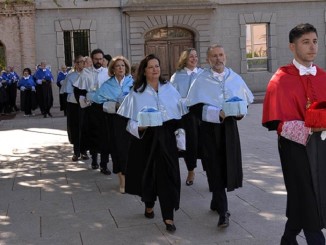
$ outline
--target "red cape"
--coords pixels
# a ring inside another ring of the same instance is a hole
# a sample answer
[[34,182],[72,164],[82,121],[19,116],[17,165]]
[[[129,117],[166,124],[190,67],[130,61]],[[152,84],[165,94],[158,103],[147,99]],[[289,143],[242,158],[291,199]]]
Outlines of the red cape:
[[266,93],[263,106],[263,113],[262,120],[263,126],[268,127],[268,123],[275,121],[281,122],[295,120],[299,120],[304,121],[306,107],[308,99],[309,98],[311,102],[316,101],[326,101],[326,72],[317,66],[317,76],[308,75],[300,76],[297,68],[293,64],[289,64],[278,69],[271,79],[267,87]]

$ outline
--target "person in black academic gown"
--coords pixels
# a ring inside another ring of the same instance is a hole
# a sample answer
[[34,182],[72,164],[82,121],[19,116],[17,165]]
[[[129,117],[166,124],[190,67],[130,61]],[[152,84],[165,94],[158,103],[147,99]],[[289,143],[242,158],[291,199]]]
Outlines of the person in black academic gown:
[[[186,147],[185,151],[180,151],[179,156],[184,158],[187,167],[188,173],[186,180],[186,185],[189,186],[194,183],[195,174],[194,170],[197,166],[197,159],[200,159],[201,149],[200,151],[201,145],[199,141],[199,133],[198,135],[200,121],[193,115],[194,114],[190,112],[184,116],[182,120],[185,131],[186,143]],[[204,69],[197,67],[198,60],[197,51],[193,48],[188,48],[181,53],[178,63],[177,71],[171,77],[170,81],[178,91],[184,100],[186,99],[190,86],[195,77]]]
[[46,116],[52,117],[52,115],[50,111],[53,105],[53,97],[52,88],[53,76],[49,68],[46,67],[46,62],[42,61],[40,65],[37,69],[33,76],[37,84],[36,89],[36,93],[39,107],[44,118],[48,117]]
[[228,209],[228,203],[226,191],[232,191],[237,188],[242,187],[242,182],[243,178],[240,139],[237,124],[237,120],[242,119],[244,115],[227,116],[223,110],[223,103],[227,100],[233,98],[241,99],[247,105],[253,102],[253,95],[241,77],[229,68],[225,67],[226,57],[223,46],[215,44],[209,47],[207,51],[207,58],[210,68],[206,68],[196,77],[189,90],[186,104],[190,107],[190,111],[195,114],[200,121],[200,127],[199,132],[202,144],[202,162],[206,172],[210,191],[212,192],[211,209],[219,213],[218,227],[222,228],[228,226],[230,213]]
[[[109,64],[109,72],[110,78],[102,84],[102,86],[95,91],[91,91],[87,93],[88,99],[93,102],[92,106],[98,108],[97,112],[99,117],[104,119],[97,119],[97,128],[101,128],[103,130],[99,136],[100,138],[96,141],[100,141],[104,147],[102,149],[101,155],[104,154],[108,160],[109,154],[111,154],[112,159],[113,173],[118,174],[119,178],[120,192],[125,193],[125,173],[127,158],[127,151],[130,135],[126,130],[128,119],[117,114],[116,113],[121,103],[125,97],[130,91],[133,85],[133,78],[129,75],[130,69],[129,61],[124,56],[115,56]],[[104,121],[106,125],[101,125]],[[107,149],[111,151],[109,153]]]
[[25,116],[33,116],[32,110],[35,110],[37,107],[36,94],[36,90],[35,88],[36,84],[33,77],[31,75],[31,69],[26,67],[23,71],[23,75],[19,81],[18,83],[18,87],[21,92],[21,110],[25,112]]
[[[126,171],[126,184],[125,189],[126,193],[138,195],[145,204],[145,217],[150,218],[154,218],[154,213],[153,209],[157,196],[159,199],[162,216],[167,230],[171,232],[176,230],[174,223],[174,210],[179,209],[180,195],[180,173],[178,161],[178,152],[175,132],[179,127],[180,119],[183,114],[181,104],[181,97],[177,90],[169,83],[164,81],[161,76],[160,63],[159,59],[154,55],[147,55],[140,63],[133,89],[126,97],[120,107],[117,113],[130,119],[127,128],[132,135],[128,151],[128,155]],[[159,126],[146,127],[138,126],[139,122],[137,118],[138,113],[144,109],[151,107],[162,114],[163,125]]]

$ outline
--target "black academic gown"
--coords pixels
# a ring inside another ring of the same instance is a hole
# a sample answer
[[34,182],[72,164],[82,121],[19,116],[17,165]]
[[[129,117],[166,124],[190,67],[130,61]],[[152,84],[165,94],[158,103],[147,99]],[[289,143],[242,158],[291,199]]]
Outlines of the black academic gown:
[[128,149],[131,135],[127,132],[126,127],[127,127],[128,119],[117,114],[105,113],[106,125],[107,130],[108,128],[108,139],[109,147],[112,159],[113,171],[116,174],[120,172],[125,175],[128,153]]
[[[226,188],[228,192],[243,186],[242,185],[243,177],[241,152],[240,139],[237,124],[237,119],[234,117],[228,117],[224,119],[223,123],[212,123],[201,121],[199,131],[201,144],[202,142],[202,162],[206,172],[210,191],[214,192],[222,188]],[[201,120],[203,104],[198,104],[191,107],[190,111],[196,115],[199,120]]]
[[156,127],[150,127],[146,129],[141,139],[131,136],[127,162],[126,175],[126,185],[125,189],[127,193],[132,194],[139,195],[143,202],[151,202],[155,201],[157,196],[159,197],[162,213],[166,210],[176,210],[179,208],[180,196],[180,173],[178,159],[178,153],[176,144],[175,131],[178,127],[178,120],[171,120],[166,122],[162,126]]
[[76,103],[67,102],[67,130],[69,142],[72,144],[79,144],[80,138],[79,140],[80,129],[79,114],[80,106]]
[[20,102],[21,107],[20,109],[26,113],[24,114],[31,114],[31,111],[36,109],[37,107],[37,103],[36,92],[31,90],[32,89],[27,89],[25,90],[20,92]]
[[[284,178],[286,188],[288,192],[286,215],[288,218],[289,226],[293,229],[319,230],[325,228],[326,220],[326,180],[325,176],[322,176],[326,169],[325,161],[326,157],[326,141],[322,141],[320,138],[320,133],[314,133],[306,146],[296,143],[280,136],[279,139],[279,150]],[[310,183],[312,179],[313,184]]]
[[184,151],[179,151],[179,157],[183,157],[185,161],[187,168],[188,172],[189,171],[195,170],[193,169],[197,167],[197,159],[201,159],[201,147],[202,143],[200,142],[199,133],[200,120],[191,111],[183,116],[181,122],[183,127],[185,131],[186,143],[186,150]]

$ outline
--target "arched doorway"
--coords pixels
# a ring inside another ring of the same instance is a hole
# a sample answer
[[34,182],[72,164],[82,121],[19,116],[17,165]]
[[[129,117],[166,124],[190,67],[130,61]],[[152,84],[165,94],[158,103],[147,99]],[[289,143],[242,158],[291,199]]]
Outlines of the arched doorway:
[[161,28],[155,29],[146,33],[145,38],[145,55],[151,54],[151,53],[155,54],[160,58],[161,62],[161,73],[164,78],[169,79],[176,69],[176,65],[180,55],[183,50],[187,48],[194,47],[194,34],[190,31],[186,29],[172,27],[174,28]]
[[6,65],[6,60],[5,51],[5,47],[1,41],[0,42],[0,70],[1,70],[5,69]]

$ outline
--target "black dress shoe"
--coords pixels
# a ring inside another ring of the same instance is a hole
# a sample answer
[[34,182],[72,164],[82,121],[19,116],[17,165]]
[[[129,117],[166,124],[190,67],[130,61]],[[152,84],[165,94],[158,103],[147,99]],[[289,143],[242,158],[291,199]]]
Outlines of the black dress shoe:
[[72,161],[78,161],[78,159],[77,155],[73,155],[72,157]]
[[46,118],[47,118],[47,114],[43,114],[43,117]]
[[49,117],[53,117],[51,113],[49,111],[48,115]]
[[154,211],[150,212],[147,212],[145,208],[145,211],[144,216],[149,219],[153,219],[154,217]]
[[164,221],[164,222],[166,226],[166,230],[170,232],[175,232],[176,230],[176,226],[173,224],[169,224]]
[[101,168],[100,172],[105,175],[111,175],[111,171],[108,169]]
[[94,170],[99,168],[99,164],[95,162],[92,162],[91,167],[92,165],[92,169],[94,169]]
[[228,210],[224,215],[220,215],[219,220],[217,226],[220,228],[224,228],[229,226],[229,220],[230,214]]

